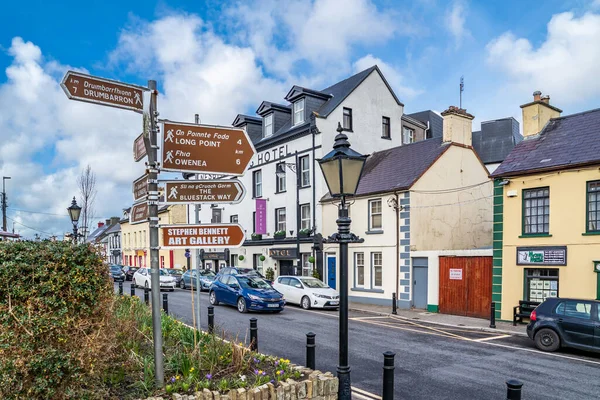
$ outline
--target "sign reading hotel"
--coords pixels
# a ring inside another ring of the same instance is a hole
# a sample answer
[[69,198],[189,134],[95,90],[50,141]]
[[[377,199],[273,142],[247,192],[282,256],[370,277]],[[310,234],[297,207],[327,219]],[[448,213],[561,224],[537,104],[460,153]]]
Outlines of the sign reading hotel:
[[133,153],[134,161],[138,162],[144,158],[145,156],[146,158],[147,152],[146,147],[144,141],[144,135],[142,132],[135,140],[133,146]]
[[204,202],[217,203],[238,204],[244,196],[245,192],[243,185],[237,180],[227,180],[197,181],[191,180],[189,181],[165,181],[165,193],[166,197],[165,202],[168,204],[184,204]]
[[163,137],[161,170],[200,173],[208,173],[239,176],[243,174],[251,160],[255,150],[245,131],[241,129],[233,128],[163,121]]
[[244,232],[241,226],[237,224],[212,224],[208,225],[170,225],[161,227],[163,242],[162,248],[200,248],[204,247],[219,248],[232,248],[241,247],[245,238]]
[[146,202],[134,204],[131,209],[129,217],[129,222],[131,225],[144,223],[148,221],[149,214],[148,205]]
[[144,175],[139,178],[133,182],[133,189],[134,201],[145,199],[148,193],[148,175]]
[[566,246],[546,246],[544,247],[517,247],[517,265],[561,266],[567,266],[567,250]]
[[80,73],[72,71],[68,71],[62,81],[61,86],[65,92],[69,99],[98,104],[141,112],[143,111],[143,93],[148,90],[147,88],[131,85],[116,81]]

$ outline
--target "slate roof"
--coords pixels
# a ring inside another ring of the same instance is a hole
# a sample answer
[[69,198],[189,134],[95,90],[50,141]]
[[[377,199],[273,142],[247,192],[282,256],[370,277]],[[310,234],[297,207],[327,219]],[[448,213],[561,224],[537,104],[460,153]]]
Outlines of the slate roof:
[[521,142],[523,138],[519,131],[519,124],[514,118],[510,117],[491,121],[485,121],[481,123],[481,131],[472,132],[472,145],[484,164],[501,163],[513,149],[515,145]]
[[443,118],[437,113],[431,110],[423,111],[409,114],[405,114],[414,119],[422,121],[426,126],[429,121],[429,131],[431,132],[431,136],[428,137],[432,138],[443,137]]
[[496,177],[505,177],[516,176],[545,170],[562,169],[583,165],[600,163],[600,108],[580,113],[552,119],[548,123],[538,135],[525,139],[515,147],[491,176]]
[[107,235],[112,233],[119,232],[121,229],[120,224],[118,223],[113,225],[112,225],[102,234]]
[[87,236],[86,242],[93,242],[97,238],[104,233],[104,231],[109,227],[106,225],[102,225],[104,226],[99,227]]
[[367,159],[357,191],[356,196],[378,193],[389,192],[400,190],[408,190],[437,159],[450,147],[450,143],[443,143],[441,138],[433,138],[373,153]]

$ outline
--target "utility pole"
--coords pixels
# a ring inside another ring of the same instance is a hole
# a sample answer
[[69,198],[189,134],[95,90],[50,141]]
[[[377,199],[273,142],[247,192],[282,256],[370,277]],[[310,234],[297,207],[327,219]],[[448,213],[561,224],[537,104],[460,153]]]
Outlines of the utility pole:
[[5,182],[7,179],[11,179],[11,177],[9,177],[3,176],[2,189],[2,218],[3,216],[2,225],[2,230],[6,232],[7,232],[7,218],[6,214],[7,210],[7,203],[5,187]]

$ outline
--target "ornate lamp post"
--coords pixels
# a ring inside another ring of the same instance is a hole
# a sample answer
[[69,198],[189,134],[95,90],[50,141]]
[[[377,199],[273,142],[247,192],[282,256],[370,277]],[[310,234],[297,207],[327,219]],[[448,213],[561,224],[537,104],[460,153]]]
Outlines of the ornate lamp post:
[[70,207],[67,208],[70,217],[73,225],[73,233],[72,235],[74,244],[77,244],[78,236],[78,222],[80,215],[81,211],[81,207],[77,205],[75,197],[74,196]]
[[342,126],[338,123],[337,133],[332,151],[318,161],[328,187],[331,196],[340,200],[337,223],[338,227],[338,232],[330,236],[325,242],[330,243],[339,243],[340,277],[339,340],[339,364],[337,370],[339,382],[338,398],[342,400],[351,400],[351,388],[350,369],[348,361],[348,243],[360,243],[364,241],[350,232],[351,219],[349,218],[346,197],[355,195],[365,162],[367,157],[351,149],[347,137],[343,132]]

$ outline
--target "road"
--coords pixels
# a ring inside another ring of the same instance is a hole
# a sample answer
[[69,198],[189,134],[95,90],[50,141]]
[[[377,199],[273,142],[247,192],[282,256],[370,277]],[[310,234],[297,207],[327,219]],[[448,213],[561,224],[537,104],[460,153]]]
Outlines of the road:
[[[415,321],[350,311],[349,338],[352,387],[381,396],[383,352],[391,350],[396,353],[395,398],[407,399],[505,399],[506,389],[504,382],[514,377],[524,382],[523,399],[598,399],[600,395],[600,355],[566,350],[555,353],[544,353],[535,349],[529,338],[438,326]],[[287,358],[298,364],[305,364],[306,333],[311,331],[317,334],[316,367],[323,371],[336,371],[338,348],[338,316],[336,311],[305,310],[289,305],[281,314],[241,314],[233,307],[220,305],[215,308],[215,325],[227,332],[227,336],[248,343],[249,317],[258,318],[258,343],[260,352]],[[192,324],[191,291],[177,290],[168,294],[170,314],[186,323]],[[206,308],[209,304],[207,293],[201,293],[202,328],[207,329]],[[129,294],[129,282],[125,282],[124,293]],[[143,298],[143,291],[137,288],[137,295]]]

